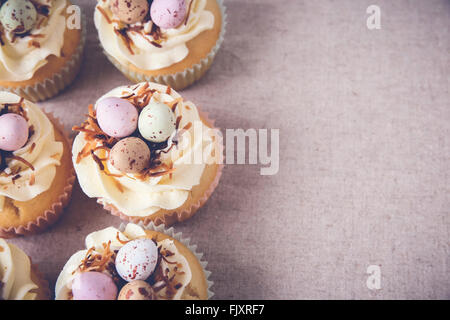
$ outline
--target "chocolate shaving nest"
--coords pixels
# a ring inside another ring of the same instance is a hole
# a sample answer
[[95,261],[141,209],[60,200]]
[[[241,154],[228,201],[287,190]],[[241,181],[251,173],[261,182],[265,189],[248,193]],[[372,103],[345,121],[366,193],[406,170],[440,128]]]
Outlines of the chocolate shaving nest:
[[[161,246],[158,246],[158,257],[154,273],[145,281],[151,285],[158,298],[163,299],[172,299],[177,292],[182,286],[182,284],[174,281],[176,276],[184,274],[184,272],[178,270],[180,265],[176,262],[169,262],[167,258],[174,255],[174,253],[168,250],[163,250]],[[102,246],[104,250],[103,253],[96,252],[94,247],[89,248],[84,258],[78,267],[73,273],[80,272],[88,272],[92,271],[101,272],[105,271],[109,273],[120,291],[123,286],[127,284],[117,273],[115,265],[115,260],[118,250],[111,251],[111,240],[107,243],[103,243]],[[168,268],[164,269],[161,263],[163,260],[167,263],[172,264],[177,264],[174,268],[174,272],[170,273]],[[130,241],[125,241],[121,240],[117,232],[116,238],[120,243],[125,244]],[[166,296],[159,295],[158,292],[165,288],[166,288]],[[157,239],[153,237],[152,241],[157,245]]]
[[[101,150],[105,151],[108,155],[113,147],[119,140],[110,136],[101,130],[96,118],[96,112],[93,105],[89,105],[89,112],[87,116],[87,120],[83,122],[80,126],[75,126],[71,129],[75,131],[83,132],[85,136],[86,144],[77,156],[77,163],[87,156],[91,156],[98,166],[101,171],[107,175],[118,177],[123,176],[112,174],[106,170],[105,162],[108,158],[100,158],[95,152]],[[150,161],[148,165],[136,178],[144,181],[151,177],[157,177],[167,175],[171,178],[174,171],[173,164],[168,165],[160,161],[160,157],[161,153],[168,153],[173,147],[177,145],[177,139],[173,139],[173,143],[168,150],[163,150],[167,148],[167,141],[160,143],[155,143],[148,141],[140,135],[139,131],[137,128],[131,136],[138,137],[148,145],[151,153]],[[127,100],[135,106],[139,112],[148,104],[153,94],[156,90],[150,89],[148,82],[139,89],[137,93],[129,93],[119,98]],[[180,98],[173,101],[171,106],[173,111],[182,99]],[[177,118],[176,130],[177,130],[182,116]],[[134,91],[139,87],[137,86],[131,89]],[[168,92],[172,91],[169,87]]]
[[[33,171],[35,170],[34,166],[26,160],[21,157],[14,155],[13,151],[8,151],[0,150],[0,174],[11,178],[14,185],[15,181],[22,176],[18,173],[22,171],[21,166],[9,167],[7,161],[8,159],[12,160],[16,160],[20,162],[24,165],[29,168]],[[29,121],[27,114],[25,110],[24,101],[22,97],[18,103],[6,104],[1,105],[0,116],[9,113],[14,113],[22,116],[25,120]],[[34,134],[34,127],[30,125],[29,130],[29,134],[28,141],[24,144],[27,145]],[[32,185],[35,178],[33,174],[30,179],[30,185]],[[10,167],[10,172],[6,174],[5,170]],[[34,148],[32,146],[32,151]]]
[[[150,10],[149,11],[143,20],[141,25],[134,25],[124,24],[124,26],[120,28],[114,27],[114,31],[118,37],[120,37],[126,46],[130,54],[134,55],[133,47],[134,43],[129,35],[130,32],[138,34],[144,38],[148,42],[154,46],[158,48],[162,48],[162,43],[166,38],[159,27],[153,23],[150,32],[146,33],[143,25],[151,21]],[[98,6],[96,8],[104,17],[108,24],[111,24],[118,21],[112,19],[106,11],[102,7]],[[153,40],[149,40],[148,36],[152,36]],[[190,11],[190,5],[189,8]]]

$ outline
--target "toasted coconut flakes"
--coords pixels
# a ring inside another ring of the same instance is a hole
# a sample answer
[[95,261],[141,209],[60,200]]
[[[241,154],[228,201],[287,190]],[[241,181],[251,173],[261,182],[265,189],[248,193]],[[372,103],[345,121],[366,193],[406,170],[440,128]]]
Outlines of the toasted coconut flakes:
[[122,185],[119,181],[115,180],[114,181],[113,179],[114,183],[120,192],[123,193],[124,191],[124,189]]
[[18,161],[19,161],[23,163],[27,166],[33,171],[35,170],[35,169],[31,163],[30,163],[26,160],[21,157],[13,155],[11,155],[7,157]]
[[78,270],[82,272],[95,271],[100,272],[104,271],[107,267],[109,262],[114,255],[114,252],[110,249],[111,241],[108,241],[108,243],[103,243],[102,245],[104,250],[102,254],[94,252],[95,248],[93,247],[89,248],[84,258],[78,268]]
[[34,40],[30,40],[28,43],[28,47],[31,48],[31,47],[40,48],[40,43],[38,41]]
[[102,161],[100,159],[91,148],[90,153],[92,156],[94,160],[98,165],[101,171],[105,170],[104,169],[104,165]]
[[106,12],[105,13],[104,9],[99,6],[97,6],[98,11],[102,14],[108,23],[109,24],[113,23],[112,22],[110,18]]
[[192,123],[190,122],[186,124],[183,128],[183,130],[188,130],[192,127]]
[[189,4],[187,13],[186,18],[184,24],[185,25],[187,25],[189,19],[191,8],[193,1],[194,0],[191,0]]
[[96,111],[93,104],[91,104],[88,106],[89,114],[89,115],[93,117],[94,118],[96,118]]
[[128,240],[122,240],[121,241],[119,232],[117,232],[116,237],[116,238],[118,241],[119,242],[124,245],[128,243],[129,241],[130,243],[130,240],[126,241]]
[[145,85],[142,86],[137,93],[138,96],[140,96],[144,94],[146,90],[149,86],[149,83],[147,82],[146,81]]
[[31,186],[35,184],[35,175],[36,174],[32,173],[29,181],[29,185]]

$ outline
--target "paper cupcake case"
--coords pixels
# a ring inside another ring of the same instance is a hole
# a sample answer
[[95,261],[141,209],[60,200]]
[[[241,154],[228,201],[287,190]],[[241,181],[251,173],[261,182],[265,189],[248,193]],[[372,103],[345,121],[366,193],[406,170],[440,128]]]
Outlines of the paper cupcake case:
[[[192,239],[188,238],[183,238],[182,232],[176,233],[173,227],[166,229],[165,225],[156,225],[152,222],[145,224],[142,221],[136,224],[144,228],[142,229],[163,233],[175,239],[184,245],[193,253],[200,263],[204,272],[207,284],[207,288],[208,300],[212,298],[214,294],[211,288],[214,284],[214,281],[209,280],[211,272],[206,269],[208,262],[202,258],[205,256],[202,252],[197,251],[197,245],[190,243]],[[126,224],[121,224],[119,229],[122,233],[125,230]]]
[[76,52],[72,55],[72,59],[66,63],[66,65],[61,69],[59,73],[54,74],[51,78],[46,79],[33,85],[22,87],[8,87],[0,86],[0,90],[11,92],[33,102],[43,101],[53,97],[70,85],[76,77],[79,71],[81,66],[84,48],[86,40],[86,18],[82,13],[81,18],[82,26],[81,39]]
[[[75,170],[71,167],[71,172],[69,177],[66,182],[63,193],[58,197],[58,201],[52,204],[51,208],[47,209],[44,214],[38,217],[35,221],[31,221],[22,226],[5,228],[0,228],[0,238],[12,238],[20,236],[25,236],[40,233],[56,222],[63,212],[65,207],[69,204],[71,197],[74,183],[76,179]],[[69,138],[63,126],[57,118],[51,113],[46,113],[47,116],[57,130],[62,133],[68,144],[70,147],[72,144],[72,139]]]
[[[104,50],[103,51],[106,56],[111,63],[129,79],[137,83],[146,81],[149,82],[155,82],[160,84],[169,85],[174,89],[178,91],[183,89],[189,86],[202,77],[211,66],[213,61],[223,42],[226,30],[227,20],[226,8],[223,3],[223,0],[217,0],[218,4],[219,4],[222,16],[222,23],[219,38],[209,54],[198,63],[187,69],[181,72],[167,75],[151,76],[130,70],[116,59]],[[99,40],[100,45],[101,47],[101,42]]]
[[[146,224],[153,223],[156,225],[164,225],[169,226],[175,223],[184,221],[190,218],[205,204],[216,188],[221,178],[224,165],[223,164],[223,150],[224,152],[223,136],[218,140],[221,162],[218,167],[215,179],[213,181],[202,197],[188,209],[181,211],[177,211],[164,214],[162,217],[154,217],[150,216],[146,217],[135,217],[127,215],[119,210],[115,207],[105,202],[105,200],[101,198],[97,199],[97,202],[102,205],[105,210],[109,211],[112,215],[117,216],[126,221],[138,224],[141,223]],[[219,129],[214,126],[215,120],[211,120],[208,116],[208,113],[203,112],[197,107],[200,116],[204,123],[208,125],[211,128]]]

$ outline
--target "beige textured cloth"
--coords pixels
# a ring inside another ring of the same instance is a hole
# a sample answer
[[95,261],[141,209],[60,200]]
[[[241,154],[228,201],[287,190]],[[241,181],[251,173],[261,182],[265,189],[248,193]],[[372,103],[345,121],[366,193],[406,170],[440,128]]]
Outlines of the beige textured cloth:
[[[220,128],[280,128],[280,172],[274,176],[259,176],[259,165],[230,165],[226,167],[220,185],[205,207],[192,219],[175,227],[191,237],[209,262],[216,298],[229,299],[312,299],[450,298],[449,248],[450,204],[450,102],[449,96],[450,52],[450,0],[417,1],[363,0],[318,1],[228,0],[227,4],[229,20],[225,42],[210,72],[199,83],[181,93],[215,118]],[[57,225],[44,234],[12,241],[28,252],[53,284],[69,256],[84,246],[84,238],[88,233],[120,222],[83,194],[77,184],[70,207]],[[88,105],[105,92],[117,86],[129,83],[106,59],[99,48],[92,19],[94,0],[75,1],[80,4],[88,19],[87,51],[81,73],[75,83],[61,95],[41,105],[61,119],[68,129],[84,120]],[[368,30],[366,7],[375,3],[381,8],[381,30]],[[369,265],[381,265],[381,290],[369,290],[366,284]]]

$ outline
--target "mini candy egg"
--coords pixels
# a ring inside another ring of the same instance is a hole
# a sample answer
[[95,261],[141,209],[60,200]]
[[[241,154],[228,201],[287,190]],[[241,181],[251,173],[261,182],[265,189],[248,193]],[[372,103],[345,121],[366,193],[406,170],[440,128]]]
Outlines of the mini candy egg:
[[122,138],[130,135],[137,129],[138,112],[135,106],[126,100],[114,97],[110,97],[102,99],[98,102],[96,111],[97,121],[101,129],[107,134],[113,137]]
[[149,164],[151,155],[150,150],[146,143],[142,140],[136,137],[128,137],[117,142],[113,147],[110,152],[109,158],[112,165],[117,169],[122,172],[129,173],[138,173],[145,169]]
[[12,113],[8,113],[0,116],[0,149],[7,151],[15,151],[19,149],[25,145],[28,139],[29,134],[29,130],[27,122],[24,117],[17,114]]
[[183,22],[187,14],[187,10],[185,0],[154,0],[151,6],[150,12],[152,21],[158,26],[164,29],[176,28]]
[[6,31],[15,33],[16,34],[21,34],[25,33],[29,31],[35,26],[37,19],[37,13],[36,9],[32,3],[28,0],[9,0],[0,8],[0,20],[2,24]]
[[74,278],[72,285],[73,300],[115,300],[117,296],[118,291],[117,287],[111,277],[106,274],[99,272],[83,272],[77,274]]
[[130,282],[124,286],[121,290],[119,294],[118,300],[156,300],[155,294],[152,287],[146,282],[142,280],[136,280],[131,282]]
[[170,108],[166,104],[162,103],[152,103],[143,108],[139,116],[138,125],[139,131],[144,138],[152,142],[162,142],[168,139],[176,129],[176,119],[174,114]]
[[129,282],[136,280],[146,280],[153,272],[156,266],[158,258],[158,249],[154,242],[150,239],[138,239],[131,241],[126,244],[118,251],[115,262],[118,274],[125,280]]
[[111,6],[112,12],[123,22],[127,24],[131,24],[141,22],[145,17],[149,11],[149,5],[147,0],[114,0]]

